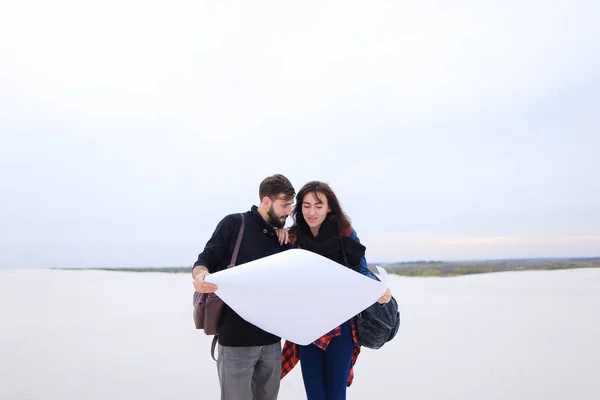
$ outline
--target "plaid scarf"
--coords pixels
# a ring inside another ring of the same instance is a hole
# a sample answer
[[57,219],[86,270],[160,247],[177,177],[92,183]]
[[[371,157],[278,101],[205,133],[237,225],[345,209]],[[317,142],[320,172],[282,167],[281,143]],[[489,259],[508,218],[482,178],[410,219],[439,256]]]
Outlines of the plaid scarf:
[[[298,345],[292,342],[286,341],[283,347],[282,354],[282,358],[281,379],[287,375],[296,365],[300,359],[299,356]],[[347,381],[347,387],[350,387],[354,378],[354,373],[353,369],[361,349],[358,340],[355,324],[353,319],[350,320],[354,348],[351,366]],[[327,347],[332,339],[341,335],[341,327],[339,326],[312,343],[324,351],[326,351]]]

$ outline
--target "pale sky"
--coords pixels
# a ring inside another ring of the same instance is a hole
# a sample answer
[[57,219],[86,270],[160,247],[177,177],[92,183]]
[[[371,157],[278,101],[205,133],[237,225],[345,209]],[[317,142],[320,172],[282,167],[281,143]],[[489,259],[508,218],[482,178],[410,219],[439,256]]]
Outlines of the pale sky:
[[600,27],[600,2],[592,1],[375,1],[248,2],[81,0],[53,1],[27,0],[2,4],[0,18],[0,267],[175,266],[192,264],[224,214],[245,211],[258,202],[258,185],[267,174],[284,173],[298,189],[310,179],[331,183],[366,247],[369,262],[495,258],[600,256]]

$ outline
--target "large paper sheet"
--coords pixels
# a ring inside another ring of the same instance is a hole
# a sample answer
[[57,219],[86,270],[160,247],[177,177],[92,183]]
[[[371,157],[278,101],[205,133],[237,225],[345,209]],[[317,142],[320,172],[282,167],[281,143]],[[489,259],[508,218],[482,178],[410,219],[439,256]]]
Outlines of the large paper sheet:
[[317,254],[301,249],[292,249],[209,275],[205,281],[218,285],[217,293],[221,299],[246,320],[266,331],[301,345],[307,345],[376,302],[385,292],[385,270],[379,268],[381,283]]

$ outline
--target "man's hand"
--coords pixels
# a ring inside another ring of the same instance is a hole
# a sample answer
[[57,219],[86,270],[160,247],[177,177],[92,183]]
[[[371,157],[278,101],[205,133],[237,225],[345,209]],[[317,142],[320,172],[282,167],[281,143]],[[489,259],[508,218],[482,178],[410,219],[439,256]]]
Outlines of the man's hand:
[[380,298],[378,299],[378,303],[380,304],[384,304],[389,302],[391,300],[391,296],[392,297],[390,288],[388,287],[386,290],[385,294]]
[[205,278],[210,274],[206,269],[201,269],[199,273],[195,276],[193,284],[194,288],[197,292],[204,293],[213,293],[218,289],[217,285],[205,282]]

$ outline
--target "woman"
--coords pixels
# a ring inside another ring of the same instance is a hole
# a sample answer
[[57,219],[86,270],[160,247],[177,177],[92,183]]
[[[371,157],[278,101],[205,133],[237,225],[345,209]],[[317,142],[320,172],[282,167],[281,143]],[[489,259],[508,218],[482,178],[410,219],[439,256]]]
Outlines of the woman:
[[[289,241],[296,247],[317,253],[374,279],[374,275],[368,270],[365,255],[366,248],[361,244],[347,216],[342,209],[335,194],[328,184],[316,180],[304,185],[296,196],[296,204],[292,214],[295,222],[289,231]],[[300,360],[307,400],[346,400],[346,387],[351,385],[353,378],[353,368],[360,350],[352,318],[308,346],[297,345],[288,341],[284,345],[282,359],[282,379]],[[392,297],[389,288],[377,302],[386,304]],[[288,241],[283,231],[280,235],[280,241]]]

